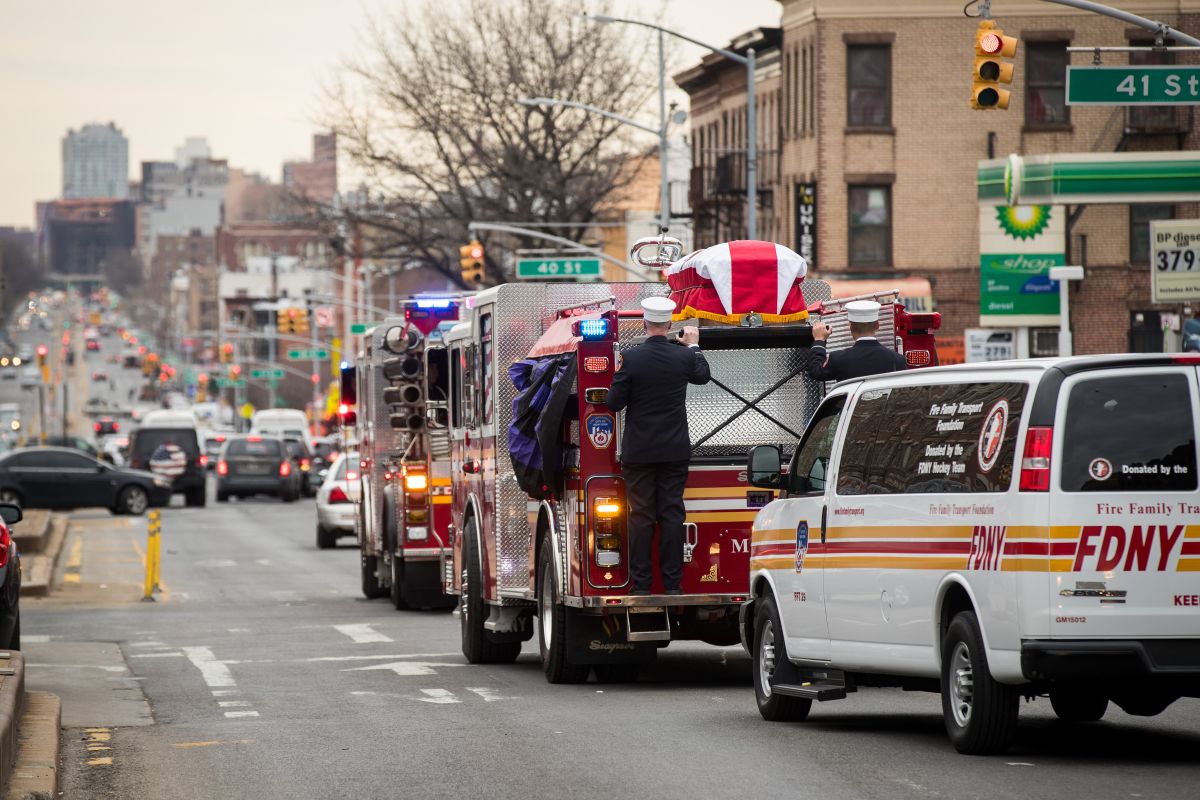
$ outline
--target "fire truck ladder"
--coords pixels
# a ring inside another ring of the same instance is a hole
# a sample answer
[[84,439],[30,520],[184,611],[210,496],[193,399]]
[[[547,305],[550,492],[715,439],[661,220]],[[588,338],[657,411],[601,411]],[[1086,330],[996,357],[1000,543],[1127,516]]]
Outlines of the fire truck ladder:
[[757,406],[757,404],[806,370],[807,365],[798,368],[761,393],[752,400],[748,400],[736,391],[715,378],[711,378],[711,382],[742,403],[743,407],[711,431],[692,444],[693,451],[721,431],[732,424],[738,418],[749,410],[753,410],[794,437],[798,440],[802,437],[788,426]]

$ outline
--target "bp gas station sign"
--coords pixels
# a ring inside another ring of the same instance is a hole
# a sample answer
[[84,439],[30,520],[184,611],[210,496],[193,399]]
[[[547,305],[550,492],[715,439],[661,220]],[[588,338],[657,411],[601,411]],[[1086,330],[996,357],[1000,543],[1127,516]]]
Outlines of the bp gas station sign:
[[1056,325],[1059,313],[1058,284],[1049,277],[1050,267],[1065,265],[1065,214],[1062,206],[1046,205],[1023,205],[1019,206],[980,206],[980,305],[981,325],[1004,327]]

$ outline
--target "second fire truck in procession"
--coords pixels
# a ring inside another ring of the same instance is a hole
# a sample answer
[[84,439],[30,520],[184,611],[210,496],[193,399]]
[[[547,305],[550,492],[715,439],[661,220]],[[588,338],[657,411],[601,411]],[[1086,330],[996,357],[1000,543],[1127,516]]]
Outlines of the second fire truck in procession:
[[[662,282],[586,284],[506,284],[478,293],[445,338],[451,369],[449,412],[452,443],[453,519],[443,577],[447,594],[460,595],[462,651],[471,663],[511,662],[537,630],[544,672],[552,683],[583,682],[594,668],[598,681],[632,680],[671,640],[692,639],[725,646],[738,643],[738,611],[748,594],[750,528],[757,510],[773,499],[773,492],[754,489],[746,482],[745,455],[753,444],[795,442],[825,389],[804,374],[812,341],[810,324],[764,324],[764,314],[739,315],[740,325],[703,323],[699,339],[714,379],[705,386],[689,386],[686,409],[692,442],[691,454],[664,454],[664,460],[690,457],[682,596],[665,596],[657,578],[649,597],[631,595],[626,499],[620,464],[620,417],[604,405],[621,349],[634,345],[642,334],[640,300],[669,292]],[[893,292],[870,296],[885,304],[879,340],[903,348],[914,367],[936,362],[932,331],[939,326],[938,314],[907,314]],[[805,280],[802,302],[836,324],[831,350],[850,345],[842,302],[831,301],[828,283]]]
[[450,519],[450,442],[447,422],[448,370],[440,333],[458,319],[462,297],[413,297],[402,302],[397,315],[386,319],[365,334],[355,367],[356,425],[362,490],[354,493],[358,511],[356,527],[361,556],[363,594],[369,598],[390,596],[396,608],[452,608],[456,601],[443,595],[439,569]]

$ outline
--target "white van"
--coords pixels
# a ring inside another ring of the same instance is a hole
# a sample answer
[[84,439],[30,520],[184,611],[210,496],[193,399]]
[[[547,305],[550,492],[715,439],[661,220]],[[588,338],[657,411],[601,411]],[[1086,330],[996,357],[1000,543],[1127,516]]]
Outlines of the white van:
[[304,411],[293,409],[264,409],[255,412],[251,420],[251,434],[272,436],[301,438],[307,446],[310,452],[315,448],[310,431],[308,418]]
[[814,701],[841,699],[861,685],[940,691],[947,734],[961,753],[1002,751],[1015,735],[1021,696],[1048,696],[1058,717],[1076,722],[1100,720],[1110,701],[1132,715],[1155,716],[1180,697],[1200,697],[1200,489],[1196,480],[1200,354],[1087,357],[966,365],[884,375],[837,384],[818,408],[784,472],[776,447],[754,447],[748,465],[749,484],[783,491],[756,515],[751,542],[751,599],[742,611],[742,637],[754,660],[754,683],[759,712],[768,720],[802,720]]

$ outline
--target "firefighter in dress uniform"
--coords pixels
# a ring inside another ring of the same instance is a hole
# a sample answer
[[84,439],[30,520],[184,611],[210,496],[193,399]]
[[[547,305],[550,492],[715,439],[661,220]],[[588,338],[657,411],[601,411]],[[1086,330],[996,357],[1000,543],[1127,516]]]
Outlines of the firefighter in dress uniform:
[[605,403],[614,411],[626,410],[622,442],[621,460],[629,509],[630,567],[634,595],[649,595],[652,578],[652,543],[656,524],[660,527],[659,560],[665,594],[681,594],[684,522],[686,514],[683,497],[691,451],[686,412],[687,384],[706,384],[710,379],[709,365],[699,349],[699,329],[686,326],[677,340],[667,339],[675,303],[666,297],[651,297],[642,302],[647,340],[624,353]]
[[856,342],[851,348],[828,354],[825,343],[830,334],[830,327],[822,323],[815,324],[812,330],[814,341],[809,357],[808,374],[815,381],[839,381],[882,373],[905,370],[908,366],[904,356],[883,346],[876,337],[879,325],[880,303],[868,300],[857,300],[845,304],[851,333]]

